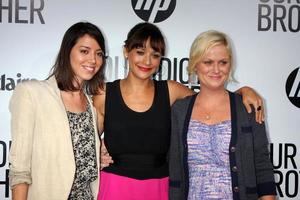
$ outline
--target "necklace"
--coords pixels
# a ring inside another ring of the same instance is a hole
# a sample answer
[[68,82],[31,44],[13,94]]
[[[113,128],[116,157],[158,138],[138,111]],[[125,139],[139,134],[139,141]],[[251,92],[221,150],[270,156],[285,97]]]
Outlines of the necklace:
[[[212,109],[218,105],[219,104],[214,104],[216,105],[205,106],[207,107],[202,108],[202,113],[201,115],[204,120],[208,120],[207,121],[212,119],[212,117],[216,118],[216,113],[215,109]],[[224,92],[221,96],[220,98],[222,98],[226,97],[226,96],[228,93],[229,92],[225,91]]]
[[206,120],[208,120],[212,117],[210,115],[206,114],[205,117]]

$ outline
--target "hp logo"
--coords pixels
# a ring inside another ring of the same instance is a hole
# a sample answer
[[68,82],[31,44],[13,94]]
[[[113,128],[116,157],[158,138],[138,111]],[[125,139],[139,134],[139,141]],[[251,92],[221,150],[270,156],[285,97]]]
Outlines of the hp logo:
[[286,82],[286,87],[285,85],[286,91],[286,93],[288,98],[292,104],[299,108],[300,108],[300,72],[299,68],[297,68],[291,72]]
[[157,23],[161,22],[167,19],[173,12],[176,6],[176,0],[132,0],[132,6],[137,16],[138,16],[143,20],[148,22]]

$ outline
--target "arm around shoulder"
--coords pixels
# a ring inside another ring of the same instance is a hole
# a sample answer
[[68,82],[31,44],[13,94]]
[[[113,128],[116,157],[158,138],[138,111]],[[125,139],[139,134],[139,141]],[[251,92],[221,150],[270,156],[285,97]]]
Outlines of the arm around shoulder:
[[263,122],[265,117],[264,114],[264,109],[263,100],[261,96],[252,88],[246,86],[237,90],[236,93],[240,94],[242,96],[243,102],[244,105],[248,113],[251,113],[252,111],[251,105],[253,105],[256,116],[256,120],[258,123],[262,123],[262,120]]
[[190,89],[186,86],[175,81],[169,80],[168,79],[168,84],[170,100],[170,105],[172,105],[175,101],[179,99],[183,99],[184,97],[189,96],[195,94],[195,92]]

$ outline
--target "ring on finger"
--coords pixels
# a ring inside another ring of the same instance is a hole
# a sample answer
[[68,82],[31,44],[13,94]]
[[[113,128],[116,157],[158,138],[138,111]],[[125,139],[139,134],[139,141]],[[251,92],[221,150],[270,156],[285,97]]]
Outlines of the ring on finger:
[[262,110],[262,107],[260,106],[258,106],[256,110],[258,111]]

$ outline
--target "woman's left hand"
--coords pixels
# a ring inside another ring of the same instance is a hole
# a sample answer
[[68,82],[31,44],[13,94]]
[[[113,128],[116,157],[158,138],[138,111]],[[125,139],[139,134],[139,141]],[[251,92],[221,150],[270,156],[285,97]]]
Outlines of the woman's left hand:
[[101,141],[101,152],[100,161],[101,159],[100,164],[101,162],[100,166],[100,170],[101,170],[105,167],[107,167],[111,164],[113,163],[112,157],[109,154],[105,146],[103,139]]

